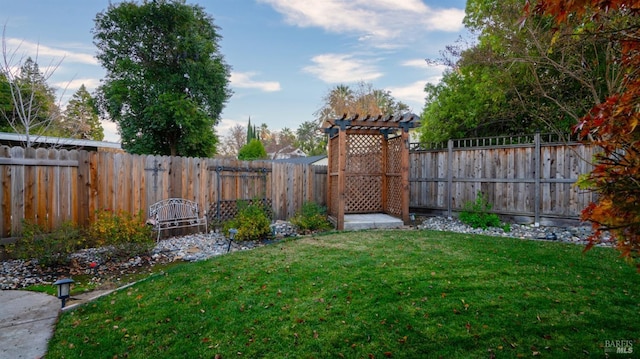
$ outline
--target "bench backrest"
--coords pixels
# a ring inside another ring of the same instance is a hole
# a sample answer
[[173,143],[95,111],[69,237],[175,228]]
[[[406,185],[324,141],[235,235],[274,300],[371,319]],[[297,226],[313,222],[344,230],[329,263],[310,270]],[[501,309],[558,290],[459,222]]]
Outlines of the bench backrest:
[[197,203],[189,200],[178,198],[172,198],[160,201],[150,206],[150,211],[149,216],[158,220],[181,219],[199,218],[199,209]]

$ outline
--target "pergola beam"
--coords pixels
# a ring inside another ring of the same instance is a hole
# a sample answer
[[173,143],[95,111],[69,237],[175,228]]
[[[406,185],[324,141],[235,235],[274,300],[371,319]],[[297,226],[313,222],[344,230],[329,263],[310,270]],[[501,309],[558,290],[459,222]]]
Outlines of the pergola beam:
[[368,115],[360,120],[357,114],[347,119],[345,114],[342,118],[327,121],[331,125],[325,129],[325,132],[339,130],[339,131],[354,130],[376,130],[401,129],[406,132],[412,128],[416,128],[419,124],[419,117],[414,114],[409,114],[398,116],[389,115],[384,117],[381,115],[374,117]]

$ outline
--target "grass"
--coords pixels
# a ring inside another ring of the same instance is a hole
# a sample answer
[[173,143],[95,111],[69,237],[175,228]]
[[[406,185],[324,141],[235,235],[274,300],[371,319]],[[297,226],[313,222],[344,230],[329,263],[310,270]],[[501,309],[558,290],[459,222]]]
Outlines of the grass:
[[596,248],[583,255],[581,247],[566,244],[426,231],[368,231],[340,233],[285,242],[244,252],[237,252],[206,261],[179,265],[130,287],[68,312],[62,314],[49,347],[48,358],[257,358],[411,358],[442,357],[449,358],[526,357],[535,356],[555,358],[604,357],[606,340],[631,340],[640,344],[640,276],[611,249]]

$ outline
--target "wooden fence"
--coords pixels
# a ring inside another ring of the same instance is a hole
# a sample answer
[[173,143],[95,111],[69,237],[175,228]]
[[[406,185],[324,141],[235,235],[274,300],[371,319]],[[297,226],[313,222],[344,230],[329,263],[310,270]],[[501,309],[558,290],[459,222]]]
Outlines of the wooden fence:
[[580,212],[594,199],[596,194],[577,188],[574,184],[580,175],[590,172],[592,168],[590,161],[593,157],[595,147],[573,142],[562,142],[552,136],[537,135],[528,136],[449,140],[446,147],[424,150],[415,148],[410,155],[410,207],[415,211],[429,211],[449,215],[461,209],[466,202],[475,200],[479,191],[493,207],[492,212],[511,216],[518,221],[543,223],[579,219]]
[[65,221],[71,221],[80,225],[87,225],[99,209],[123,210],[133,213],[148,210],[149,205],[159,200],[174,197],[186,198],[197,202],[208,211],[221,201],[234,201],[238,199],[269,198],[275,219],[285,219],[291,217],[306,200],[325,205],[326,167],[276,163],[265,161],[244,161],[158,156],[142,156],[123,153],[93,152],[70,150],[40,149],[1,146],[0,153],[0,239],[21,234],[23,218],[37,223],[48,229],[56,228]]
[[[327,166],[312,166],[261,161],[244,161],[158,156],[143,156],[118,153],[38,149],[1,146],[0,154],[0,239],[20,235],[23,218],[50,228],[57,228],[64,220],[87,226],[98,209],[124,210],[133,213],[147,211],[150,204],[162,199],[177,197],[194,200],[210,213],[221,201],[234,201],[240,199],[266,198],[270,201],[275,219],[287,219],[294,215],[306,200],[326,206]],[[552,141],[536,135],[513,138],[498,138],[449,141],[446,147],[430,149],[413,148],[410,154],[410,206],[412,210],[451,215],[462,208],[465,202],[475,200],[477,193],[481,191],[496,213],[512,216],[519,220],[543,223],[548,220],[564,219],[575,220],[595,195],[574,187],[575,179],[591,170],[590,160],[596,149],[581,144]]]

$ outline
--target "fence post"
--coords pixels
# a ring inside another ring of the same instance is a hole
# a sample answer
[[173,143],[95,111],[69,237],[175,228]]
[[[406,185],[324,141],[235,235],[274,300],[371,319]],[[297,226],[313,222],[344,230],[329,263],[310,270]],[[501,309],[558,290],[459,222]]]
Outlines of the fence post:
[[534,142],[535,146],[534,153],[534,177],[535,181],[534,190],[534,224],[536,227],[539,226],[540,219],[541,195],[541,170],[540,166],[541,158],[541,153],[540,134],[541,133],[537,132],[534,137]]
[[453,154],[453,140],[449,139],[448,142],[448,146],[447,169],[447,215],[450,219],[452,216],[452,176],[453,168],[452,170]]

